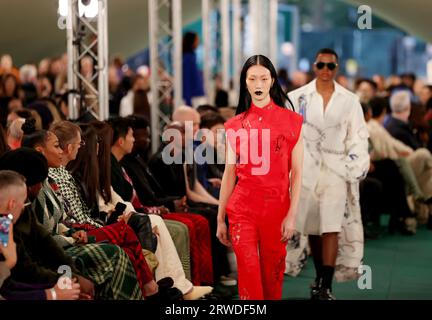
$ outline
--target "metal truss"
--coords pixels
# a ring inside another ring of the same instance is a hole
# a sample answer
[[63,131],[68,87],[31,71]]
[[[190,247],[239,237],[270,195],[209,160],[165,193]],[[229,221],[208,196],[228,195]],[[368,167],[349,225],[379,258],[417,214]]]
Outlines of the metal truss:
[[[162,110],[164,105],[173,105],[174,109],[183,104],[182,93],[182,5],[181,0],[148,0],[148,6],[150,45],[151,95],[152,93],[151,106],[151,115],[152,149],[153,153],[157,151],[160,143],[160,136],[164,126],[170,122],[170,115],[173,110]],[[167,60],[169,65],[163,67],[162,63],[163,59]],[[171,71],[172,76],[168,74]]]
[[[67,45],[68,67],[68,89],[72,92],[69,96],[69,119],[76,119],[87,111],[91,112],[94,116],[100,120],[104,120],[108,118],[109,114],[108,67],[107,0],[92,0],[97,2],[98,9],[97,14],[94,18],[87,18],[85,11],[80,15],[79,6],[85,2],[81,0],[68,0],[67,29]],[[93,63],[93,73],[87,76],[83,74],[81,66],[83,59],[88,59],[89,56]]]

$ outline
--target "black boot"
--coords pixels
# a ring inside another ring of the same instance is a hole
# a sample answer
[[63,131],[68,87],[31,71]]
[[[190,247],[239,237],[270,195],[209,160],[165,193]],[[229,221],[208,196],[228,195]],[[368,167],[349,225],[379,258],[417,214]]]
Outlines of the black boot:
[[318,300],[320,291],[322,284],[322,278],[318,278],[311,284],[310,288],[310,292],[311,300]]
[[331,290],[328,288],[326,288],[322,287],[319,292],[318,299],[319,300],[336,300],[335,296],[333,295]]
[[334,273],[334,267],[325,265],[323,266],[322,267],[322,285],[319,291],[318,298],[318,300],[335,300],[335,298],[332,293],[332,284]]

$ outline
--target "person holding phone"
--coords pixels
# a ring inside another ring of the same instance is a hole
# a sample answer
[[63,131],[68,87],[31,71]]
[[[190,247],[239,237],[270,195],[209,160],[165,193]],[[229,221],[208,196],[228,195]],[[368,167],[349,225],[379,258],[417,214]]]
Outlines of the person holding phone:
[[80,285],[77,281],[77,279],[73,279],[70,287],[66,288],[60,287],[58,283],[53,286],[47,282],[46,284],[30,284],[17,282],[9,278],[10,272],[16,265],[18,257],[16,244],[13,235],[13,224],[18,221],[26,205],[25,202],[27,198],[27,189],[24,177],[16,172],[8,170],[0,170],[0,214],[4,217],[5,212],[11,216],[11,223],[8,228],[9,235],[7,243],[0,241],[0,253],[3,257],[5,261],[0,261],[0,291],[4,298],[14,300],[77,300],[80,296]]
[[[15,265],[17,261],[16,245],[13,239],[13,227],[11,224],[9,227],[9,236],[7,245],[5,246],[3,242],[0,242],[0,260],[4,257],[4,261],[0,261],[0,285],[0,289],[2,287],[3,283],[10,275],[10,271]],[[1,300],[1,295],[0,298]]]

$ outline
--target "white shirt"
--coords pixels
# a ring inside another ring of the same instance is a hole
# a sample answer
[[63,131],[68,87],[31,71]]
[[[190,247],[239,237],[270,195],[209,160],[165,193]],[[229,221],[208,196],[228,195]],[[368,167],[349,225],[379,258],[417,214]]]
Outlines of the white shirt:
[[[334,82],[335,89],[324,112],[322,96],[316,90],[316,79],[308,84],[293,91],[288,94],[296,111],[302,114],[304,118],[303,129],[303,135],[305,150],[303,172],[303,186],[313,190],[317,184],[320,173],[323,167],[328,169],[329,174],[326,180],[329,187],[340,179],[353,183],[358,182],[366,176],[369,166],[368,141],[368,132],[359,100],[356,95]],[[300,108],[300,101],[304,108]]]

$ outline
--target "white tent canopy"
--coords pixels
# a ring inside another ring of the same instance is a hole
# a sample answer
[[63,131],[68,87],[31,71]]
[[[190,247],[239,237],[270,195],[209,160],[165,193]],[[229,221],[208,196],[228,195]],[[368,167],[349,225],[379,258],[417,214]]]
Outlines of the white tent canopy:
[[[0,9],[2,15],[0,21],[0,54],[9,53],[14,57],[14,62],[18,65],[28,62],[36,62],[44,57],[58,55],[66,51],[66,35],[64,30],[60,30],[57,25],[58,19],[57,9],[59,0],[0,0]],[[138,52],[148,45],[148,23],[147,14],[148,0],[108,0],[109,6],[108,12],[109,18],[109,51],[111,55],[118,54],[127,57]],[[432,16],[432,1],[426,0],[343,0],[356,6],[364,4],[371,6],[373,13],[394,24],[410,33],[432,43],[432,34],[430,30],[430,20]],[[201,0],[183,0],[183,23],[187,24],[197,19],[201,14]]]

